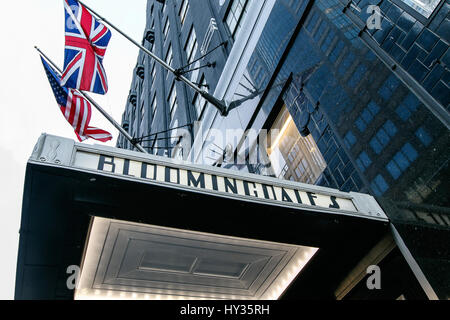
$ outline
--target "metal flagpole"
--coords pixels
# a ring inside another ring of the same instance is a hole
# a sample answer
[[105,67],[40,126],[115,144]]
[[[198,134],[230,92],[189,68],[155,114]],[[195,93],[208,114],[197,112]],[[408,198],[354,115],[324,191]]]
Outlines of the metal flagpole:
[[163,60],[158,57],[150,51],[123,32],[110,22],[101,16],[89,7],[85,5],[82,1],[79,0],[77,1],[85,7],[101,21],[106,23],[139,48],[143,51],[148,55],[154,59],[165,68],[176,76],[176,79],[182,81],[198,93],[209,102],[213,105],[220,111],[222,116],[228,116],[228,109],[226,103],[223,101],[219,100],[207,92],[199,88],[199,87],[182,75],[180,74]]
[[[120,133],[124,135],[126,139],[130,141],[139,151],[144,153],[148,153],[145,149],[130,136],[127,131],[120,126],[106,111],[102,108],[88,95],[84,92],[79,90],[75,90],[78,92],[86,98],[100,113],[106,117],[108,121],[112,123],[114,127],[120,131]],[[42,56],[51,64],[53,68],[59,72],[61,74],[63,73],[62,72],[51,59],[49,59],[36,45],[35,48],[39,53]]]

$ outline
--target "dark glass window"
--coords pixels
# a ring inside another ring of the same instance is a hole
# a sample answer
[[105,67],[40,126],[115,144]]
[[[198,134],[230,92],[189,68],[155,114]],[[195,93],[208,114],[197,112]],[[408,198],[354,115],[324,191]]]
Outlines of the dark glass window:
[[336,61],[340,55],[342,51],[345,46],[343,41],[340,40],[336,45],[332,51],[329,56],[329,60],[333,63],[336,62]]
[[326,52],[336,36],[335,32],[332,30],[330,30],[327,36],[323,42],[321,46],[321,50],[324,52]]
[[396,114],[404,121],[407,121],[411,116],[414,112],[416,112],[420,104],[419,100],[411,93],[401,102],[401,103],[396,110]]
[[359,65],[348,82],[349,87],[354,88],[357,86],[363,77],[367,70],[367,68],[365,65],[361,64],[362,65]]
[[356,161],[357,164],[360,169],[364,172],[372,163],[371,159],[365,151],[364,151],[362,152],[361,152]]
[[420,127],[415,133],[415,134],[424,146],[429,146],[433,140],[433,139],[427,131],[422,127]]
[[380,174],[375,177],[371,184],[371,187],[377,196],[381,196],[383,194],[389,189],[389,185],[388,184],[385,180],[381,174]]
[[163,29],[164,39],[165,40],[166,40],[169,32],[170,30],[170,26],[169,19],[167,16],[166,21]]
[[[194,104],[196,111],[198,120],[200,120],[206,107],[208,102],[199,94],[197,93],[195,96],[193,104]],[[204,85],[206,84],[206,80],[204,76],[202,76],[202,78],[200,82],[201,86],[201,88],[205,90],[206,91],[208,91],[206,87]]]
[[356,125],[360,132],[364,132],[368,125],[371,123],[375,116],[380,110],[380,108],[375,102],[371,101],[363,111],[360,116],[359,116],[355,122]]
[[347,54],[347,55],[342,61],[339,67],[338,71],[343,77],[357,57],[351,52]]
[[384,100],[388,100],[390,99],[392,95],[398,87],[400,83],[398,79],[395,74],[391,74],[383,84],[380,88],[378,92],[380,95]]
[[369,143],[373,150],[376,154],[380,154],[383,149],[387,146],[391,139],[391,138],[395,136],[397,132],[398,131],[396,127],[392,122],[393,121],[388,120],[379,130]]
[[356,138],[353,133],[352,131],[348,131],[344,138],[345,143],[346,143],[348,148],[350,149],[356,142]]
[[410,167],[411,163],[417,159],[418,155],[417,151],[412,147],[410,143],[406,143],[399,152],[396,153],[391,161],[387,164],[386,169],[396,181],[401,175],[404,172]]

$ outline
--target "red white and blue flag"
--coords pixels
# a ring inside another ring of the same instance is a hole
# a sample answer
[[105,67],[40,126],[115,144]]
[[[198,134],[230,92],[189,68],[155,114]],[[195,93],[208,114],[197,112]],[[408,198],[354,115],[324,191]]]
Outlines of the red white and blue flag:
[[61,80],[61,86],[102,94],[105,94],[108,90],[106,74],[102,64],[108,44],[111,38],[111,31],[105,26],[93,17],[89,11],[76,0],[64,0],[65,16],[65,50],[64,69]]
[[103,142],[106,142],[112,139],[112,135],[108,132],[94,127],[90,127],[89,125],[91,118],[92,111],[90,103],[73,89],[70,89],[60,86],[60,77],[55,71],[45,60],[41,58],[48,78],[54,94],[61,111],[66,119],[72,126],[80,142],[90,138]]

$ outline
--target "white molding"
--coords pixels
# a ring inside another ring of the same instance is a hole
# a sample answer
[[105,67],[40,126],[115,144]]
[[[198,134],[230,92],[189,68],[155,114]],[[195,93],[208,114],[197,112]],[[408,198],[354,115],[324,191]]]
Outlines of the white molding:
[[[249,61],[254,51],[269,17],[275,4],[276,0],[263,0],[259,1],[252,1],[248,10],[248,14],[242,26],[241,31],[235,41],[232,49],[217,85],[214,95],[217,99],[231,100],[247,67]],[[188,158],[195,163],[203,163],[201,156],[203,153],[203,146],[208,136],[204,134],[211,128],[218,127],[223,119],[217,110],[210,105],[208,105],[204,113],[203,119],[194,139],[194,142]]]

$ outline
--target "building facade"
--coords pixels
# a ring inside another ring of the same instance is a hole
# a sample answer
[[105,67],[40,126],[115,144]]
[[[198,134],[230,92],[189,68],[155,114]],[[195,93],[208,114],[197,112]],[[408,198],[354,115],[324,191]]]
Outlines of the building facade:
[[[124,128],[151,153],[190,161],[194,163],[217,166],[348,191],[368,193],[376,197],[411,248],[411,252],[438,297],[449,296],[450,254],[448,247],[450,222],[448,188],[450,73],[450,4],[448,0],[422,2],[411,0],[354,1],[328,0],[309,1],[305,0],[174,0],[160,1],[148,0],[147,23],[143,42],[146,47],[218,99],[234,103],[235,107],[225,118],[202,98],[143,53],[139,57],[122,121]],[[118,148],[133,149],[132,144],[119,136]]]

